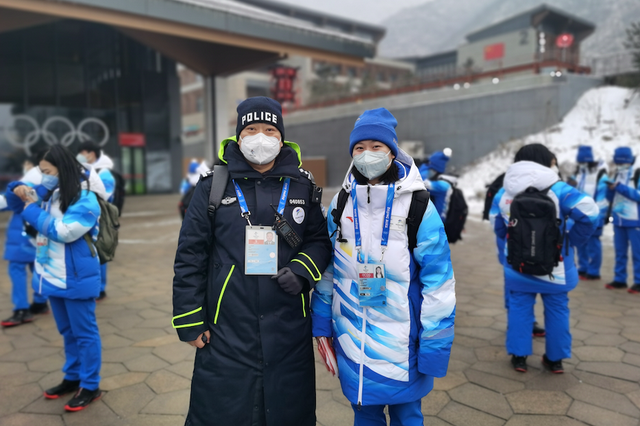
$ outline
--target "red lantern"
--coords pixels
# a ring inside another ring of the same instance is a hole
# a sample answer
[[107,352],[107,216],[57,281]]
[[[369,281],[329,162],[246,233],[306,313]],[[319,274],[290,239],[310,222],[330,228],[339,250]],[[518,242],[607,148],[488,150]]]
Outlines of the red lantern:
[[271,72],[273,80],[272,87],[272,98],[281,103],[288,102],[295,102],[295,91],[294,84],[297,74],[297,69],[292,67],[279,66],[272,69]]
[[572,45],[574,40],[574,36],[571,34],[567,33],[563,33],[563,34],[558,35],[556,39],[556,46],[559,48],[568,48]]

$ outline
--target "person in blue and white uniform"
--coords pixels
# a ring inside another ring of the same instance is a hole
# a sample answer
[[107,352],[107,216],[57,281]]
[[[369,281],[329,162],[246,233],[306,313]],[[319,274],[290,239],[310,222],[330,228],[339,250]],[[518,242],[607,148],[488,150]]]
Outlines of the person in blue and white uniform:
[[82,166],[67,149],[60,145],[54,145],[46,152],[39,164],[42,175],[41,185],[35,189],[39,198],[36,202],[28,196],[29,187],[22,182],[9,183],[7,195],[8,202],[14,212],[22,215],[23,219],[38,231],[35,262],[36,290],[44,296],[48,297],[57,327],[64,340],[65,363],[63,367],[64,379],[60,384],[45,391],[44,396],[48,399],[57,399],[68,393],[76,392],[63,408],[70,412],[82,410],[90,403],[100,397],[101,341],[95,314],[96,299],[100,290],[100,265],[94,244],[98,234],[100,208],[97,197],[106,198],[105,188],[95,172]]
[[[34,320],[34,314],[41,314],[48,313],[49,309],[46,298],[36,292],[33,296],[33,303],[29,305],[28,290],[28,271],[33,272],[33,265],[35,258],[35,240],[29,236],[20,214],[13,213],[7,227],[7,235],[5,245],[4,259],[8,261],[8,271],[12,286],[11,297],[14,309],[12,316],[1,321],[2,327],[14,327]],[[24,161],[22,182],[31,187],[39,185],[41,180],[41,174],[37,166],[37,154]],[[0,195],[0,211],[9,209],[4,195]]]
[[[416,247],[410,252],[406,224],[413,193],[426,188],[412,159],[398,147],[395,129],[397,121],[388,110],[381,108],[364,112],[358,119],[351,134],[349,150],[354,160],[342,186],[349,195],[340,220],[341,238],[336,235],[337,224],[328,220],[328,229],[334,248],[332,261],[314,290],[311,301],[314,337],[332,342],[336,355],[342,391],[352,405],[356,426],[386,425],[384,409],[388,405],[392,425],[422,425],[421,399],[432,390],[434,378],[446,376],[453,338],[456,302],[454,277],[447,238],[442,221],[433,203],[429,202],[418,229]],[[361,279],[369,267],[371,279],[379,266],[383,281],[370,290]],[[332,217],[337,201],[337,195],[330,205],[328,217]],[[385,221],[385,211],[391,219]]]
[[[113,203],[116,182],[114,176],[111,172],[114,166],[112,159],[105,154],[95,142],[90,141],[86,141],[79,144],[77,159],[82,165],[90,165],[97,173],[104,186],[108,202]],[[97,299],[99,301],[106,297],[107,275],[107,262],[101,265],[101,282],[100,293]]]
[[443,222],[446,222],[450,199],[453,191],[451,182],[441,178],[445,171],[452,152],[450,148],[446,148],[442,151],[438,151],[432,154],[429,158],[427,176],[424,180],[425,187],[430,191],[431,199]]
[[609,289],[627,289],[627,273],[628,253],[629,245],[631,246],[633,270],[633,285],[628,289],[629,293],[635,294],[640,293],[640,192],[638,188],[640,172],[633,167],[636,158],[629,147],[618,147],[614,152],[614,162],[616,166],[616,172],[612,181],[608,183],[607,200],[612,203],[611,209],[614,228],[614,241],[615,257],[614,280],[605,287]]
[[591,146],[583,145],[578,147],[577,159],[578,167],[574,179],[577,189],[594,199],[600,210],[600,214],[596,231],[589,239],[586,244],[576,247],[578,254],[578,273],[581,280],[598,280],[601,278],[600,273],[600,269],[602,262],[602,245],[600,239],[608,209],[609,204],[606,198],[608,176],[606,164],[602,160],[595,161]]
[[490,214],[490,220],[497,236],[501,241],[505,251],[503,260],[508,256],[508,247],[506,243],[511,204],[515,196],[530,187],[540,190],[550,188],[546,194],[555,204],[560,222],[560,229],[564,229],[564,220],[573,220],[574,223],[565,239],[563,250],[563,258],[550,276],[537,276],[520,273],[509,264],[503,261],[505,290],[508,294],[506,349],[512,356],[511,361],[515,371],[527,372],[527,357],[533,353],[531,331],[534,319],[533,310],[536,294],[540,293],[543,300],[546,332],[545,353],[542,358],[543,365],[556,374],[564,372],[562,360],[571,357],[571,347],[572,339],[569,327],[568,293],[578,284],[578,275],[574,260],[573,246],[579,246],[585,243],[596,229],[599,219],[599,210],[593,199],[559,179],[558,174],[552,170],[553,155],[543,144],[530,144],[521,148],[515,156],[515,161],[506,172],[503,187],[494,198]]

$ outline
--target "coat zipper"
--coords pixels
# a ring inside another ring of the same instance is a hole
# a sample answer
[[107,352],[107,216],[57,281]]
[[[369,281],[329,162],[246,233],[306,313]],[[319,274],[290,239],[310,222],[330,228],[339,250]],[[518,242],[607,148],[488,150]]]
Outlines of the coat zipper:
[[[362,405],[363,385],[363,379],[365,356],[366,333],[367,313],[367,307],[363,307],[363,321],[361,335],[361,350],[360,359],[359,374],[358,397],[358,401],[357,405],[359,411]],[[369,219],[372,217],[371,212],[370,196],[370,192],[371,186],[367,183],[367,210]],[[368,223],[369,232],[368,235],[372,235],[371,232],[371,220],[369,220]],[[364,256],[368,257],[368,250],[365,250]],[[368,258],[364,261],[368,263]]]
[[361,335],[361,350],[360,359],[359,376],[358,397],[358,401],[357,405],[359,411],[362,405],[363,385],[363,373],[365,358],[365,345],[366,333],[367,311],[368,307],[363,307],[363,321]]

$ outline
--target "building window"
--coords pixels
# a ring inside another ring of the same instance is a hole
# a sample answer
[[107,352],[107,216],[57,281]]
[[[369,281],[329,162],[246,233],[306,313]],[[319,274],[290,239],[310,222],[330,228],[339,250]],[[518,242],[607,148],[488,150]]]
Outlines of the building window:
[[356,78],[357,76],[357,69],[354,67],[348,67],[347,70],[347,76],[350,78]]
[[195,106],[196,112],[200,112],[204,111],[204,103],[203,96],[201,95],[197,95],[196,100],[196,104]]

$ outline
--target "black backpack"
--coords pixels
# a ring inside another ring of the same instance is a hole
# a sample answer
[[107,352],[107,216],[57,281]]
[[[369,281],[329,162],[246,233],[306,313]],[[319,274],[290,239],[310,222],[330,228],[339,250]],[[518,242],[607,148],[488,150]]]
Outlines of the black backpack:
[[[406,222],[407,226],[408,246],[411,252],[417,245],[417,232],[429,202],[429,191],[425,190],[421,190],[412,193],[412,198]],[[340,221],[345,207],[350,194],[343,188],[339,193],[335,209],[331,213],[333,218],[333,222],[337,225],[336,231],[338,235],[337,239],[340,243],[348,241],[342,237]]]
[[449,200],[449,204],[447,214],[444,225],[448,240],[450,244],[457,242],[458,240],[462,240],[462,234],[468,213],[468,207],[462,191],[456,186],[456,184],[442,177],[439,178],[449,183],[452,189],[452,193]]
[[487,191],[485,195],[484,210],[483,209],[482,220],[489,220],[489,216],[492,204],[496,194],[503,186],[505,172],[496,178],[492,183],[487,186]]
[[182,219],[184,219],[188,207],[192,199],[193,195],[195,191],[195,186],[191,186],[183,195],[178,205],[178,208]]
[[530,187],[514,197],[510,206],[510,214],[507,235],[507,244],[508,250],[507,261],[513,269],[521,273],[533,275],[552,275],[553,269],[562,261],[563,233],[560,228],[561,221],[558,217],[555,203],[547,194],[551,187],[541,190]]

